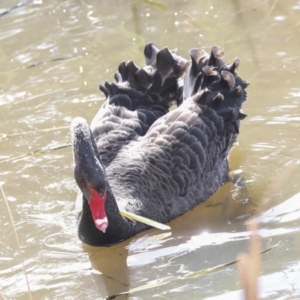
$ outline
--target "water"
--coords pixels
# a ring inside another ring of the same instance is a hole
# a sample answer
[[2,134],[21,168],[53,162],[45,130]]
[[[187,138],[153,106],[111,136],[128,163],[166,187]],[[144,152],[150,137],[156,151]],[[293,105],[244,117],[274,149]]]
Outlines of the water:
[[[249,238],[245,223],[256,211],[263,215],[258,219],[262,238],[261,249],[276,246],[262,256],[261,299],[288,299],[300,297],[299,213],[300,207],[299,181],[300,171],[299,121],[300,117],[299,49],[300,17],[300,2],[295,0],[281,1],[177,1],[163,1],[161,6],[140,1],[30,1],[0,18],[0,115],[2,136],[0,143],[0,179],[7,197],[21,245],[21,254],[18,249],[11,221],[2,196],[0,196],[1,213],[0,220],[0,294],[4,299],[28,299],[27,289],[22,263],[24,259],[33,299],[99,299],[154,282],[165,281],[234,260],[240,252],[247,251]],[[230,153],[230,166],[247,181],[248,196],[231,184],[226,184],[206,202],[170,223],[171,232],[163,237],[158,230],[148,230],[121,244],[108,248],[93,248],[84,246],[78,241],[74,210],[76,187],[73,179],[71,149],[67,147],[25,157],[20,156],[45,147],[56,147],[70,142],[68,127],[73,116],[81,116],[91,121],[104,97],[98,90],[99,83],[113,79],[113,75],[120,61],[134,59],[139,66],[143,63],[142,48],[147,42],[178,49],[179,54],[186,57],[191,47],[209,47],[215,44],[224,47],[227,61],[232,61],[237,55],[241,60],[240,75],[251,83],[248,89],[249,95],[243,109],[248,116],[242,123],[238,144]],[[129,299],[240,299],[241,293],[236,266],[232,265],[217,271],[194,279],[175,281],[165,285],[132,294]],[[1,8],[11,8],[12,2],[1,1]]]

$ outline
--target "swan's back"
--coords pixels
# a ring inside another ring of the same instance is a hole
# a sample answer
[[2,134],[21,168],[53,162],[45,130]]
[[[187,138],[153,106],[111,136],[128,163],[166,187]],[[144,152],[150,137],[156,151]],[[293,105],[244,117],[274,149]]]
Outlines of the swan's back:
[[186,72],[188,65],[188,61],[178,56],[171,52],[166,48],[160,50],[152,44],[147,44],[144,51],[146,66],[139,68],[131,61],[127,63],[124,62],[119,65],[118,71],[115,75],[116,83],[105,82],[105,85],[100,85],[100,89],[105,95],[107,99],[94,118],[91,124],[92,135],[93,133],[102,162],[106,167],[114,159],[122,147],[131,141],[145,135],[152,124],[157,120],[168,112],[169,108],[173,103],[177,103],[182,94],[182,89],[179,88],[178,82],[178,78]]
[[[115,159],[107,169],[107,174],[113,191],[122,206],[127,210],[162,222],[166,222],[183,213],[210,197],[226,180],[228,171],[227,156],[239,131],[239,123],[245,116],[240,110],[242,103],[247,97],[244,88],[248,85],[238,77],[230,68],[224,66],[209,74],[201,74],[201,80],[196,81],[195,86],[200,86],[205,79],[209,88],[192,88],[196,91],[178,107],[154,122],[145,135],[127,144],[118,154]],[[243,83],[243,87],[238,82]]]

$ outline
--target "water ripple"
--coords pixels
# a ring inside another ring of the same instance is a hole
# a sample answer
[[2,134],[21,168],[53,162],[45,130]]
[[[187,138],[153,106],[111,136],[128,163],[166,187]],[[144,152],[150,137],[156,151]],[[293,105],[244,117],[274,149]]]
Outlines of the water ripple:
[[21,28],[17,28],[19,29],[14,29],[6,31],[4,31],[0,32],[0,40],[2,40],[8,37],[12,37],[12,36],[17,34],[23,31],[23,29]]

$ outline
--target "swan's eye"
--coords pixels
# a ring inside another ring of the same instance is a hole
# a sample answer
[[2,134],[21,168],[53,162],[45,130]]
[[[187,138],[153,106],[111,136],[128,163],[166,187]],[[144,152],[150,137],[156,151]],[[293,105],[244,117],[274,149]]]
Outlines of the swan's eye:
[[99,190],[99,194],[102,198],[103,197],[105,193],[105,189],[101,189]]
[[87,183],[87,185],[88,189],[92,192],[93,190],[99,193],[100,196],[103,197],[105,193],[106,189],[104,188],[96,188],[91,185],[93,184]]

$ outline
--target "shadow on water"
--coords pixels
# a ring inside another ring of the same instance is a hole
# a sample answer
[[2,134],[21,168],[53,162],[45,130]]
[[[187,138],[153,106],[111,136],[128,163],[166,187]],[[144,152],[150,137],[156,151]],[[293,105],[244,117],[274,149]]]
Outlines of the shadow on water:
[[[128,290],[130,286],[127,263],[128,251],[127,247],[128,242],[124,242],[117,245],[105,248],[101,248],[91,247],[84,245],[83,249],[89,253],[89,258],[93,269],[92,274],[94,272],[93,279],[100,295],[104,296],[109,295],[107,296],[118,294],[124,292]],[[100,276],[99,271],[101,274]]]

